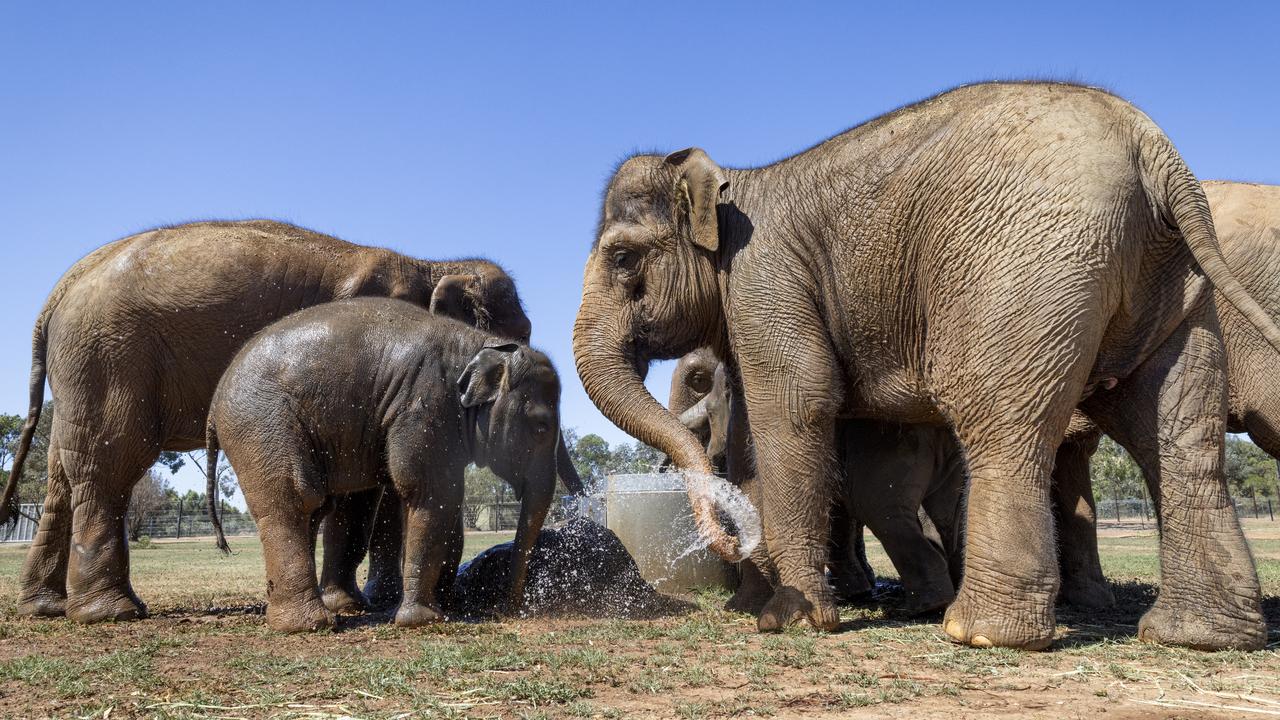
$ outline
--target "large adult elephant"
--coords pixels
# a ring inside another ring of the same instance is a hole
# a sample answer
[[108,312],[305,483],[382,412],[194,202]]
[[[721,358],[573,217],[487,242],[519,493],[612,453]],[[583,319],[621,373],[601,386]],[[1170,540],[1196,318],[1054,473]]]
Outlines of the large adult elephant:
[[[969,461],[965,579],[943,622],[953,639],[978,646],[1045,647],[1051,642],[1058,585],[1050,495],[1052,461],[1077,405],[1125,447],[1160,485],[1162,588],[1138,629],[1142,639],[1205,648],[1257,648],[1266,642],[1256,571],[1227,495],[1221,469],[1226,374],[1219,327],[1203,272],[1279,348],[1280,331],[1232,276],[1221,258],[1204,194],[1167,137],[1146,116],[1119,98],[1094,89],[1050,83],[993,83],[963,87],[891,113],[765,168],[723,169],[698,148],[627,159],[608,184],[598,235],[588,258],[573,342],[578,370],[590,398],[618,426],[671,456],[690,478],[712,469],[693,435],[645,390],[640,371],[654,358],[673,358],[707,344],[740,371],[763,508],[764,537],[781,585],[758,616],[761,631],[802,619],[827,630],[840,622],[824,576],[836,418],[856,417],[951,426]],[[734,535],[721,526],[705,482],[689,482],[696,521],[716,552],[735,560],[741,553]]]
[[[1226,263],[1251,296],[1273,317],[1280,317],[1280,186],[1208,180],[1203,184]],[[1084,418],[1075,419],[1061,450],[1054,476],[1055,504],[1059,517],[1063,591],[1073,603],[1102,607],[1114,601],[1102,572],[1097,549],[1096,514],[1089,473],[1089,459],[1097,447],[1100,430]],[[1280,460],[1280,357],[1274,352],[1263,335],[1219,288],[1213,294],[1226,352],[1227,384],[1227,431],[1246,434],[1264,451]]]
[[39,529],[21,572],[19,614],[60,615],[82,622],[143,617],[146,608],[131,588],[123,522],[132,486],[163,450],[187,450],[202,447],[209,400],[223,371],[241,345],[258,330],[295,310],[341,298],[369,295],[398,297],[495,333],[527,342],[531,329],[512,280],[500,267],[486,260],[422,261],[380,248],[364,247],[283,223],[260,221],[204,222],[156,229],[107,244],[76,263],[58,282],[37,319],[34,332],[29,412],[5,491],[1,514],[13,512],[16,488],[39,414],[47,375],[55,401],[49,453],[49,485]]

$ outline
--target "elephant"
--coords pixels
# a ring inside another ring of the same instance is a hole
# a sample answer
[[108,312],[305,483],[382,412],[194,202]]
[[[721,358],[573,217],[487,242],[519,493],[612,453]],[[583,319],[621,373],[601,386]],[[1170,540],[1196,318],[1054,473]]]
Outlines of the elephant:
[[29,410],[0,508],[0,521],[17,511],[16,489],[41,409],[46,373],[55,399],[49,457],[49,485],[43,516],[20,576],[19,615],[65,616],[77,622],[134,619],[147,613],[129,582],[128,548],[122,528],[131,488],[162,450],[190,450],[203,445],[205,416],[215,385],[238,348],[258,330],[298,309],[338,299],[372,294],[400,298],[468,322],[486,331],[524,342],[531,329],[510,276],[488,260],[422,261],[380,248],[365,247],[281,222],[255,220],[235,222],[203,222],[158,228],[104,245],[75,264],[56,284],[37,319],[34,330]]
[[[404,598],[394,617],[396,625],[415,626],[444,620],[436,585],[444,573],[453,576],[462,541],[460,534],[465,467],[470,463],[488,467],[512,486],[522,505],[508,571],[507,611],[517,610],[522,599],[527,560],[551,504],[557,476],[559,377],[544,354],[395,299],[353,298],[304,309],[270,325],[246,343],[227,368],[211,400],[206,444],[211,457],[223,449],[236,472],[249,508],[258,525],[266,563],[268,626],[277,631],[296,632],[333,627],[336,618],[321,600],[316,582],[315,527],[331,497],[387,484],[395,488],[406,509]],[[209,467],[209,483],[217,481],[213,467]]]
[[1049,480],[1056,452],[1077,407],[1130,452],[1154,481],[1161,511],[1161,590],[1137,628],[1142,640],[1207,649],[1263,647],[1266,636],[1257,574],[1221,475],[1226,362],[1209,281],[1278,349],[1280,330],[1223,263],[1204,193],[1170,141],[1151,120],[1123,99],[1096,89],[1060,83],[1006,82],[963,86],[868,122],[788,158],[760,168],[724,169],[700,148],[631,157],[619,166],[606,186],[598,229],[588,256],[573,341],[577,371],[592,402],[621,429],[666,453],[683,469],[697,525],[713,551],[735,561],[745,554],[734,533],[720,524],[706,452],[689,430],[650,395],[640,378],[651,360],[675,358],[704,345],[737,367],[754,461],[746,486],[759,495],[767,554],[778,574],[779,586],[757,617],[761,632],[802,621],[828,631],[840,625],[832,592],[824,581],[836,420],[851,418],[946,426],[953,431],[969,466],[963,581],[943,620],[943,630],[959,644],[1041,649],[1051,645],[1058,583]]
[[[1225,261],[1246,289],[1272,317],[1280,317],[1280,191],[1280,186],[1224,181],[1205,181],[1202,185],[1210,207]],[[1100,429],[1086,418],[1073,418],[1071,431],[1060,450],[1054,476],[1055,505],[1058,515],[1063,591],[1071,602],[1092,607],[1106,606],[1115,602],[1099,563],[1096,533],[1096,510],[1089,475],[1089,459],[1097,447]],[[1280,460],[1280,359],[1271,350],[1265,337],[1234,306],[1220,288],[1213,293],[1213,302],[1219,319],[1226,356],[1227,413],[1226,430],[1235,433],[1247,433],[1252,441],[1267,453]]]
[[[876,579],[866,560],[862,534],[867,525],[881,542],[902,579],[908,613],[921,614],[943,609],[953,598],[962,571],[963,539],[959,521],[966,474],[964,458],[946,428],[926,425],[914,426],[863,420],[841,420],[835,429],[841,482],[832,511],[830,547],[826,564],[831,585],[843,598],[854,599],[872,591]],[[724,467],[731,400],[725,365],[717,360],[710,348],[700,348],[680,358],[673,373],[668,407],[700,439],[716,469]],[[758,609],[772,589],[748,587],[730,603],[736,609]],[[926,523],[933,530],[934,538],[926,532]]]
[[[673,371],[668,403],[668,407],[695,436],[704,447],[715,471],[722,472],[726,469],[729,405],[730,400],[727,375],[723,364],[716,358],[710,348],[700,348],[681,357]],[[670,458],[665,458],[663,470],[670,464]]]

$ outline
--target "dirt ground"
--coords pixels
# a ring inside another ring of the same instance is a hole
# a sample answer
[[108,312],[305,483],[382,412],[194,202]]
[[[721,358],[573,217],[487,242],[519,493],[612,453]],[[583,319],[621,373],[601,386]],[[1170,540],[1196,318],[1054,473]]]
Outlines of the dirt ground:
[[[1157,567],[1152,526],[1105,523],[1100,538],[1104,565],[1120,600],[1116,610],[1097,614],[1060,609],[1058,636],[1052,651],[1043,653],[967,649],[947,642],[935,618],[904,618],[899,597],[889,592],[869,606],[844,608],[842,630],[828,635],[799,630],[773,635],[757,635],[752,618],[719,610],[726,593],[706,592],[693,596],[694,608],[681,615],[645,620],[523,620],[477,624],[450,623],[423,630],[399,631],[383,617],[345,618],[338,632],[282,637],[264,627],[261,553],[254,538],[232,539],[237,555],[224,559],[205,541],[158,543],[133,551],[135,586],[155,615],[146,621],[83,627],[60,620],[24,620],[13,615],[16,576],[25,547],[0,547],[0,715],[7,717],[596,717],[601,718],[842,717],[897,718],[1032,717],[1037,718],[1280,717],[1280,523],[1246,522],[1263,581],[1272,642],[1262,653],[1204,653],[1139,644],[1132,638],[1138,618],[1154,597]],[[507,537],[493,533],[468,536],[468,556]],[[870,544],[872,564],[883,573],[892,571],[878,545]]]

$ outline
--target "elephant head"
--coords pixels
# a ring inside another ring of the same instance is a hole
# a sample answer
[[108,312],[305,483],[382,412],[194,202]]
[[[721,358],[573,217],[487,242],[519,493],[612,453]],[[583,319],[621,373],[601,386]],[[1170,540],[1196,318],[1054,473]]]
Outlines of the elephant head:
[[444,275],[436,281],[429,303],[431,313],[447,316],[487,332],[523,343],[528,343],[531,335],[531,323],[524,311],[514,282],[509,275],[498,266],[482,261],[472,261],[468,267],[456,268],[463,271]]
[[513,613],[521,604],[528,560],[554,496],[559,451],[564,447],[560,436],[558,411],[560,387],[556,371],[544,355],[525,346],[495,340],[479,351],[465,368],[457,383],[462,405],[475,419],[473,430],[476,464],[489,468],[511,485],[522,505],[509,570],[510,586],[506,610]]
[[[704,446],[715,470],[722,473],[727,467],[728,422],[730,409],[729,388],[725,368],[710,348],[700,348],[681,357],[673,372],[668,407]],[[671,462],[667,457],[664,468]]]
[[[456,269],[472,271],[444,275],[437,280],[429,302],[430,312],[452,318],[487,332],[525,344],[530,341],[531,323],[524,311],[514,282],[508,274],[499,267],[482,261],[472,261],[469,266]],[[582,494],[583,488],[580,478],[561,437],[557,449],[557,460],[560,481],[574,494]]]
[[[641,378],[652,360],[676,358],[699,347],[723,345],[724,325],[719,282],[720,221],[717,206],[728,183],[725,172],[700,149],[688,149],[663,157],[638,155],[624,162],[607,187],[598,234],[585,267],[582,302],[575,323],[573,343],[577,369],[588,394],[604,415],[634,437],[665,452],[680,469],[709,475],[713,468],[702,445],[673,412],[659,404],[646,389]],[[696,524],[714,551],[727,559],[738,559],[739,542],[718,523],[715,503],[702,483],[685,475]]]

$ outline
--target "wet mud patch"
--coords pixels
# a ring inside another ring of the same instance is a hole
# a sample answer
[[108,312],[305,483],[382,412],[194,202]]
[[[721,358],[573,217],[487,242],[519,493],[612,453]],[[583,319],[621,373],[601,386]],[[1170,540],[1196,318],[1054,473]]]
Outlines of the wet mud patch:
[[[544,529],[539,535],[530,557],[521,615],[525,617],[563,617],[644,619],[689,613],[696,607],[689,602],[660,593],[642,577],[635,561],[614,532],[585,518],[573,517],[557,528]],[[500,610],[507,595],[509,564],[514,552],[514,543],[503,543],[484,551],[460,568],[450,599],[449,614],[466,619],[484,619],[494,617]]]

